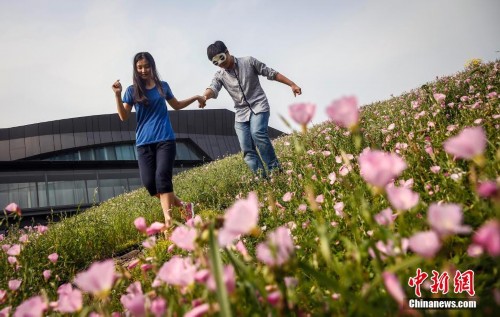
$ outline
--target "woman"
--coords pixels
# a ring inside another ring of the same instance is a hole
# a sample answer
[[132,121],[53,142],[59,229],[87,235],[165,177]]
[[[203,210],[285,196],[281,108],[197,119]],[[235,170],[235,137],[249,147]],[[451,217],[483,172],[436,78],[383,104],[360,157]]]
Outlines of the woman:
[[171,224],[171,211],[173,207],[181,207],[186,213],[187,220],[194,216],[193,203],[185,204],[174,194],[172,180],[173,168],[176,152],[175,135],[170,122],[166,101],[175,110],[183,109],[197,100],[201,106],[205,101],[204,96],[195,96],[179,101],[175,98],[167,82],[160,80],[153,57],[149,52],[140,52],[135,55],[133,62],[133,85],[129,86],[125,92],[123,100],[121,96],[122,90],[121,84],[118,79],[111,87],[115,93],[118,114],[122,121],[127,120],[134,106],[137,118],[136,143],[141,181],[151,195],[159,197],[165,218],[165,223],[168,228]]

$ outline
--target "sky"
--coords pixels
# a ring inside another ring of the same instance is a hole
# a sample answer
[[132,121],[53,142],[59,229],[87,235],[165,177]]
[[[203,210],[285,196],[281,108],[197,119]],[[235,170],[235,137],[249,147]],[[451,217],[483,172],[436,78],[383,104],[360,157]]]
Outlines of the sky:
[[[346,95],[356,95],[361,106],[402,94],[442,76],[451,75],[463,69],[466,62],[474,57],[487,61],[500,60],[500,1],[496,0],[350,0],[272,0],[141,0],[94,0],[0,0],[0,98],[2,105],[0,128],[5,128],[61,119],[117,112],[111,84],[119,78],[124,87],[132,84],[132,59],[136,52],[147,51],[154,56],[161,78],[169,83],[176,98],[181,100],[204,92],[217,69],[207,60],[206,47],[218,39],[225,42],[231,54],[237,57],[252,56],[291,79],[302,88],[303,95],[295,97],[288,86],[260,77],[271,106],[270,126],[291,133],[278,116],[289,118],[288,105],[307,101],[317,105],[313,124],[327,120],[325,109],[333,100]],[[207,102],[207,108],[233,110],[234,103],[224,90],[218,98]],[[185,109],[199,109],[194,103]]]

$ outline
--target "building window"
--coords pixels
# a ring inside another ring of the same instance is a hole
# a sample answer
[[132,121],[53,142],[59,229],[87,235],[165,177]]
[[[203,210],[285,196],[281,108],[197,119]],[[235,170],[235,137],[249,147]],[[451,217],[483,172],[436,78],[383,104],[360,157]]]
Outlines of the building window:
[[115,147],[116,153],[116,159],[119,160],[136,160],[135,152],[134,150],[134,146],[132,145],[119,145]]
[[[92,161],[96,160],[98,161],[121,160],[137,160],[136,148],[134,143],[111,145],[92,148],[82,149],[71,152],[50,156],[42,159],[46,161]],[[176,142],[176,160],[202,161],[205,155],[202,154],[192,143],[189,139],[178,139]]]

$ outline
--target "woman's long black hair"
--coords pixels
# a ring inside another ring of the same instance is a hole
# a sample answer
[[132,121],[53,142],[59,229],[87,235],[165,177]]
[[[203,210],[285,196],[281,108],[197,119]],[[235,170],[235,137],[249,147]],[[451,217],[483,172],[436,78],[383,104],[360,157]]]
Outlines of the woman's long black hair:
[[149,102],[145,94],[146,89],[145,84],[139,74],[137,70],[137,63],[139,60],[146,59],[150,65],[152,69],[152,73],[156,88],[159,90],[161,96],[165,99],[165,94],[157,71],[156,66],[154,59],[150,53],[146,52],[140,52],[135,55],[133,62],[133,79],[134,95],[133,93],[134,104],[137,103],[148,106]]

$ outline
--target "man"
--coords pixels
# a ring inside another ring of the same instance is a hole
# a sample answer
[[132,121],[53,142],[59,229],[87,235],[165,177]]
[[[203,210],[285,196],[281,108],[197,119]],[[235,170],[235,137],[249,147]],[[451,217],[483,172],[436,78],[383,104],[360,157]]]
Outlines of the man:
[[[216,99],[220,90],[224,86],[234,101],[235,107],[235,128],[244,157],[245,162],[253,172],[266,177],[267,173],[264,167],[264,163],[269,172],[281,168],[268,134],[268,127],[270,108],[268,100],[260,84],[258,75],[265,76],[270,80],[275,80],[291,87],[294,96],[301,94],[301,88],[282,74],[267,66],[253,57],[236,58],[230,54],[225,44],[221,41],[217,41],[207,47],[208,59],[215,65],[221,68],[215,74],[211,84],[204,93],[206,100],[213,98]],[[205,104],[199,106],[203,108]],[[257,149],[261,155],[257,154]]]

